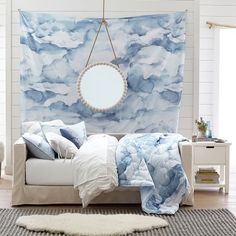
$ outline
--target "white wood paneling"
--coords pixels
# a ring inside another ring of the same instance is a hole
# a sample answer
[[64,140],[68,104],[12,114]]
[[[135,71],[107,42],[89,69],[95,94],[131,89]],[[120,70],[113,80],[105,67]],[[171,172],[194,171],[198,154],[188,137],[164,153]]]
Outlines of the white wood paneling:
[[236,4],[235,0],[201,0],[201,5],[203,6],[207,5],[208,6],[236,6]]
[[212,43],[212,38],[201,38],[200,41],[200,49],[202,50],[206,49],[205,50],[207,49],[208,50],[213,50],[214,49],[214,45]]
[[214,94],[210,93],[201,93],[199,99],[200,104],[203,105],[212,105],[214,104],[214,100],[213,97],[214,99]]
[[[0,48],[0,59],[4,59],[5,61],[5,48],[1,47]],[[1,37],[5,37],[5,35],[1,35],[3,36],[0,36]],[[1,76],[1,78],[2,78],[2,77]]]
[[11,110],[12,102],[11,104],[12,96],[13,96],[11,92],[11,85],[12,77],[11,79],[12,70],[11,66],[12,62],[12,53],[11,55],[12,49],[12,45],[11,41],[12,33],[12,24],[11,20],[12,13],[11,2],[13,1],[9,0],[11,1],[6,1],[6,31],[5,29],[6,37],[6,46],[5,44],[6,50],[6,55],[5,53],[6,59],[6,97],[6,102],[5,100],[6,108],[6,165],[5,170],[6,174],[11,174],[12,172],[12,131]]
[[210,21],[223,24],[231,24],[236,25],[236,0],[200,0],[200,62],[200,75],[199,80],[200,84],[199,89],[199,115],[203,116],[205,119],[209,119],[213,125],[213,135],[217,135],[218,119],[218,96],[217,92],[218,74],[218,66],[217,57],[219,48],[217,48],[217,29],[209,29],[205,21]]
[[[194,106],[194,97],[195,99],[199,91],[193,86],[196,81],[196,76],[194,72],[194,66],[197,72],[198,69],[195,62],[198,57],[196,51],[195,42],[196,44],[196,30],[195,28],[197,16],[195,10],[197,1],[193,0],[119,0],[121,1],[111,0],[106,1],[106,17],[120,17],[151,14],[166,13],[187,10],[186,39],[185,75],[179,123],[179,132],[188,137],[191,137],[192,133],[193,117],[195,112]],[[37,12],[43,12],[57,14],[61,14],[71,16],[75,16],[79,18],[90,17],[101,17],[102,7],[102,0],[70,0],[69,5],[67,0],[56,1],[58,0],[40,0],[42,1],[34,0],[29,1],[25,0],[16,0],[18,1],[9,0],[11,3],[11,10],[9,14],[11,18],[11,31],[10,35],[11,47],[11,69],[8,75],[11,82],[8,89],[11,95],[11,112],[11,123],[10,121],[11,129],[9,133],[11,139],[9,146],[9,148],[20,135],[20,100],[19,77],[19,65],[20,57],[19,36],[20,32],[19,25],[19,16],[18,9]]]
[[[169,12],[182,11],[187,9],[189,12],[193,12],[193,1],[169,0],[168,1],[164,0],[155,1],[151,0],[129,0],[131,1],[123,0],[110,0],[106,2],[106,12],[113,12],[118,11],[127,12],[131,13],[136,11],[148,13],[153,12]],[[34,11],[63,12],[87,12],[92,11],[97,12],[102,11],[102,5],[100,0],[70,0],[70,4],[67,3],[69,1],[61,0],[59,5],[58,0],[40,0],[42,1],[34,0],[29,1],[25,0],[18,0],[12,2],[12,10],[17,11],[18,9]]]
[[[200,49],[200,61],[213,61],[215,57],[214,53],[214,49],[211,49],[208,48],[204,49]],[[201,43],[204,43],[202,40]]]
[[5,137],[6,133],[5,126],[6,125],[5,118],[5,91],[6,87],[5,82],[5,19],[6,13],[5,6],[6,8],[5,1],[6,0],[1,0],[0,3],[0,130],[1,128],[0,135],[0,140],[4,142],[5,144]]
[[235,17],[235,9],[236,5],[227,5],[216,5],[212,4],[214,5],[204,5],[201,9],[201,16],[211,17],[212,16],[216,16],[220,18],[221,20],[221,17]]
[[214,82],[214,72],[210,71],[201,71],[200,73],[201,83],[208,82]]
[[0,101],[1,107],[3,107],[5,102],[5,94],[1,93],[0,96]]

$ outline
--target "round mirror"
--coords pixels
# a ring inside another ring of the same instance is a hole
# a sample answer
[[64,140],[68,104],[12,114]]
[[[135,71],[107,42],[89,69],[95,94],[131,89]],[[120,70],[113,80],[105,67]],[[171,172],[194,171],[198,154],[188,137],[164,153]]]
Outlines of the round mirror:
[[78,80],[78,91],[81,102],[91,109],[98,112],[107,111],[113,108],[118,105],[123,101],[126,96],[127,92],[127,82],[124,76],[118,67],[110,63],[98,63],[87,66],[82,72]]

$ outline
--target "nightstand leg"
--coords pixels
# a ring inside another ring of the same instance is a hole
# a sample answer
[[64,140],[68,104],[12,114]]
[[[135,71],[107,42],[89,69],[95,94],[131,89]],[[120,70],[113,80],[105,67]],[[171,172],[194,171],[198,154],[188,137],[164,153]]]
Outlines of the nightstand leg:
[[229,176],[227,172],[226,174],[225,187],[225,194],[228,194],[229,190]]
[[222,165],[220,165],[220,182],[223,182],[225,179],[225,173],[224,166]]
[[229,161],[229,147],[227,147],[226,150],[226,158],[225,173],[225,193],[228,194],[229,190],[229,168],[230,170]]

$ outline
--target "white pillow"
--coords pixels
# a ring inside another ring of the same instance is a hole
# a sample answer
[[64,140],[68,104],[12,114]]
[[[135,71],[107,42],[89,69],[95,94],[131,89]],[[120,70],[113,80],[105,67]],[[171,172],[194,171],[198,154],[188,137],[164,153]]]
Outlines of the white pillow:
[[60,135],[56,134],[57,133],[47,132],[49,133],[45,133],[46,138],[53,150],[58,153],[59,157],[62,157],[67,159],[71,159],[75,157],[78,152],[78,150],[77,148],[72,142],[65,138]]
[[63,121],[59,120],[51,120],[53,121],[42,122],[38,121],[34,121],[24,122],[22,124],[22,134],[27,133],[41,135],[42,137],[42,132],[41,125],[39,124],[48,125],[64,125]]

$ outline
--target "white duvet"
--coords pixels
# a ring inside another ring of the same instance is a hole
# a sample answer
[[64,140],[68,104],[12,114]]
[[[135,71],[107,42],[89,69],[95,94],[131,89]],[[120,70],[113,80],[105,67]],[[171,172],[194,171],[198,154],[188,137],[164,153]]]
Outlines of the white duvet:
[[118,144],[118,140],[115,137],[104,134],[99,134],[95,135],[91,135],[86,142],[82,145],[73,161],[74,188],[78,189],[80,197],[82,200],[83,207],[86,207],[92,199],[93,199],[97,196],[102,192],[106,191],[106,192],[114,190],[114,188],[118,186],[118,180],[116,163],[115,159],[116,149]]

